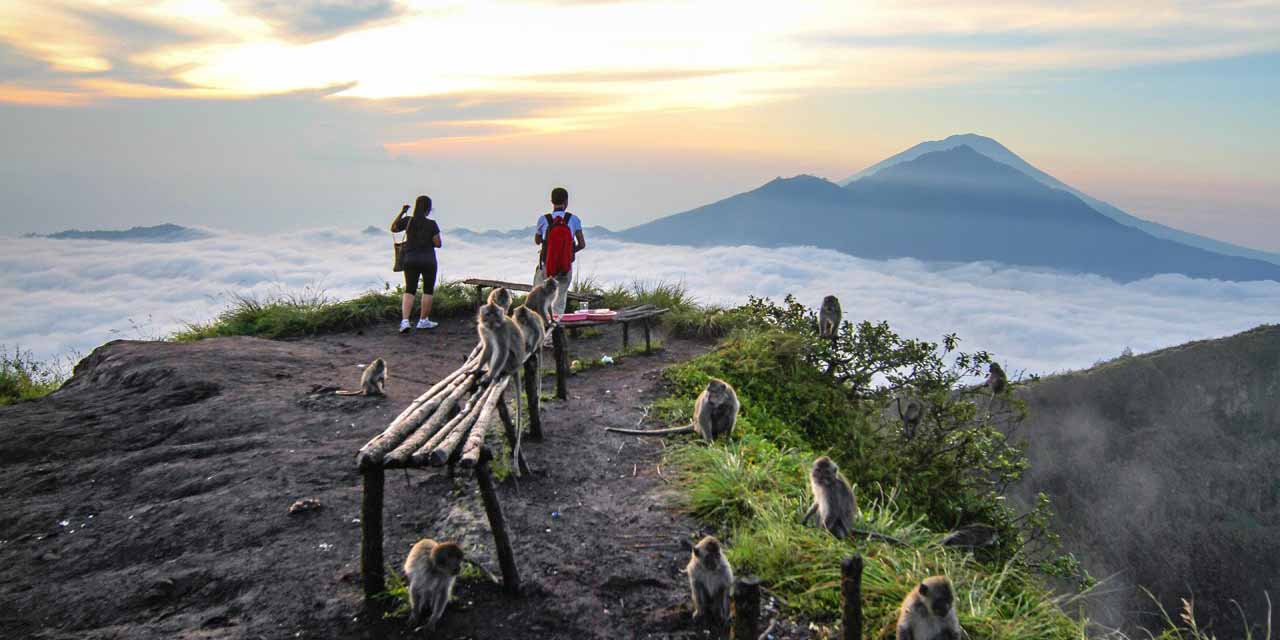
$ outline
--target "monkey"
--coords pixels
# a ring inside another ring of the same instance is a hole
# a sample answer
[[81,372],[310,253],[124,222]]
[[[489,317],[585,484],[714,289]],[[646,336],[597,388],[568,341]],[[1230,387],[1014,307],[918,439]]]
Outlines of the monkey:
[[[520,306],[513,310],[511,317],[513,321],[520,330],[523,340],[526,356],[535,358],[540,369],[541,365],[541,352],[546,333],[545,325],[540,315],[526,306]],[[538,393],[541,394],[541,377],[538,375]]]
[[417,628],[429,608],[431,613],[425,627],[433,632],[451,597],[454,583],[460,571],[464,556],[462,549],[455,542],[437,542],[431,539],[421,539],[411,548],[403,568],[408,580],[411,611],[409,622],[411,628]]
[[494,304],[502,308],[505,313],[510,308],[512,301],[512,295],[509,290],[503,287],[497,287],[491,291],[487,299],[488,304]]
[[[520,379],[521,369],[526,359],[526,337],[518,324],[508,317],[502,307],[490,303],[482,306],[477,313],[477,331],[483,347],[481,361],[486,363],[486,371],[480,380],[481,384],[495,379],[505,374],[513,375],[516,385],[516,425],[522,424],[522,402],[520,390]],[[512,452],[517,455],[512,459],[518,459],[519,450]]]
[[335,392],[336,395],[353,396],[385,396],[385,388],[388,372],[386,362],[381,358],[377,358],[364,369],[361,379],[361,390],[339,390]]
[[542,316],[545,324],[549,326],[553,323],[552,313],[558,292],[559,283],[553,278],[546,278],[543,282],[532,288],[525,300],[524,305]]
[[959,528],[946,535],[939,543],[943,546],[950,546],[968,548],[976,548],[995,544],[998,539],[998,532],[994,527],[981,523],[973,523]]
[[820,337],[834,340],[837,336],[842,317],[842,310],[838,299],[832,295],[828,295],[823,300],[819,312],[818,327]]
[[854,520],[861,517],[854,493],[849,483],[840,472],[838,467],[828,456],[820,456],[813,463],[810,475],[810,484],[814,501],[801,522],[807,522],[816,512],[819,524],[838,538],[842,539],[851,535],[855,530],[853,526]]
[[477,330],[482,346],[482,362],[487,366],[483,381],[487,381],[500,375],[518,370],[524,359],[525,343],[519,327],[509,318],[501,307],[495,304],[490,303],[481,306],[477,313]]
[[904,405],[903,397],[899,396],[896,401],[898,414],[903,424],[903,436],[909,440],[914,438],[917,428],[923,417],[925,412],[923,403],[915,398],[907,397]]
[[695,402],[693,419],[690,424],[679,427],[656,430],[637,430],[608,427],[607,431],[632,435],[667,435],[690,432],[696,432],[707,442],[712,442],[721,435],[731,436],[735,425],[740,406],[736,391],[728,382],[720,379],[712,378]]
[[1002,394],[1007,389],[1008,383],[1007,375],[999,364],[995,362],[991,362],[989,366],[989,376],[983,384],[991,389],[993,396]]
[[914,588],[904,599],[901,605],[896,630],[896,640],[960,640],[962,632],[954,607],[954,595],[950,581],[944,576],[933,576],[927,578]]
[[714,536],[705,536],[693,547],[690,560],[686,567],[694,606],[693,616],[695,620],[710,620],[715,624],[723,626],[729,622],[729,604],[731,587],[733,580],[732,568],[722,552],[720,543]]

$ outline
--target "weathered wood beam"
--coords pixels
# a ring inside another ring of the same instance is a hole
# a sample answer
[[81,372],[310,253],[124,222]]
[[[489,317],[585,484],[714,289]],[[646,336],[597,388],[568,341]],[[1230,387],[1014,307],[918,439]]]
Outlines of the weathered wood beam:
[[857,555],[843,559],[841,566],[842,636],[843,640],[862,640],[863,620],[861,598],[861,583],[863,568],[863,559]]
[[479,411],[479,416],[463,447],[460,466],[465,469],[473,468],[478,462],[488,429],[495,419],[494,413],[495,407],[502,398],[506,388],[511,380],[511,376],[506,376],[490,385]]
[[520,583],[512,549],[500,503],[499,503],[489,467],[489,463],[492,459],[492,452],[486,447],[482,447],[475,470],[475,475],[482,499],[494,538],[496,551],[503,576],[504,586],[509,593],[519,593]]
[[565,335],[564,328],[561,324],[556,323],[552,331],[553,339],[553,350],[556,368],[556,398],[567,401],[567,384],[568,368],[567,339]]
[[385,477],[383,469],[377,466],[362,469],[363,485],[361,515],[361,571],[366,607],[375,613],[378,608],[376,596],[385,592],[383,544],[383,506]]

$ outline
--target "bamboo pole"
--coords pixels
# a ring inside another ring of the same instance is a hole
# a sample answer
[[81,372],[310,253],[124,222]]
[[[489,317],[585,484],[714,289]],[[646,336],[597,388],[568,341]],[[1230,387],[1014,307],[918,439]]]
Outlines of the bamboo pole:
[[492,384],[486,393],[483,405],[481,406],[476,424],[472,429],[463,447],[460,465],[463,469],[472,468],[478,461],[487,431],[494,419],[493,413],[495,406],[502,398],[511,379],[510,375],[503,378]]
[[[466,418],[462,421],[449,433],[440,442],[429,454],[429,463],[433,466],[438,466],[452,459],[455,453],[478,421],[482,412],[476,411],[474,406],[472,411],[465,412]],[[477,405],[481,407],[488,403],[488,398],[494,388],[493,383],[490,383],[481,396]]]
[[439,433],[447,434],[465,417],[468,407],[478,400],[484,390],[477,390],[468,397],[457,415],[456,415],[440,428],[434,429],[424,426],[416,431],[395,449],[386,455],[383,463],[384,467],[395,466],[403,466],[412,458],[413,454],[419,450]]
[[509,593],[518,593],[520,588],[519,578],[510,541],[501,507],[494,486],[489,467],[492,454],[488,448],[482,446],[475,471],[477,482],[494,538],[496,551],[503,576],[504,586]]

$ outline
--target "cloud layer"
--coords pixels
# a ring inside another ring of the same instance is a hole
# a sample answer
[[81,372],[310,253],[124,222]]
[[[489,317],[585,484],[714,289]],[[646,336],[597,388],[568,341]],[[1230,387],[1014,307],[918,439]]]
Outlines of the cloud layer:
[[[1125,347],[1141,352],[1237,332],[1275,320],[1280,304],[1280,282],[1229,283],[1167,275],[1122,285],[1104,278],[1013,269],[994,264],[932,265],[912,260],[870,261],[810,247],[768,250],[746,246],[705,249],[646,246],[596,238],[580,257],[579,272],[603,282],[682,281],[700,302],[738,304],[751,294],[779,299],[789,293],[815,306],[828,292],[840,296],[848,320],[887,320],[903,335],[937,340],[945,333],[958,332],[965,350],[987,349],[1014,371],[1044,373],[1084,367],[1119,354]],[[89,351],[110,338],[163,338],[187,323],[209,320],[225,307],[231,294],[263,296],[306,289],[322,290],[332,297],[347,297],[398,279],[389,269],[389,238],[345,229],[321,229],[273,236],[220,233],[208,239],[172,244],[126,244],[98,241],[0,237],[0,344],[28,349],[44,360]],[[460,238],[447,231],[440,255],[442,278],[491,277],[524,281],[531,273],[536,253],[525,241]]]

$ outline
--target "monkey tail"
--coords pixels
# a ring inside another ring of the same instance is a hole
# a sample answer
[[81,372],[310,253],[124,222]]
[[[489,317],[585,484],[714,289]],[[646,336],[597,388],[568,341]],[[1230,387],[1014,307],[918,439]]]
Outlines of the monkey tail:
[[878,532],[857,528],[850,528],[850,533],[865,536],[869,538],[876,539],[903,547],[910,547],[906,542],[896,537]]
[[669,435],[681,433],[691,433],[695,431],[692,422],[684,426],[657,430],[644,430],[626,429],[611,427],[606,427],[606,431],[631,435],[653,436],[656,435]]
[[359,391],[343,390],[334,391],[335,395],[346,396],[358,396],[365,395],[365,392],[362,390]]

